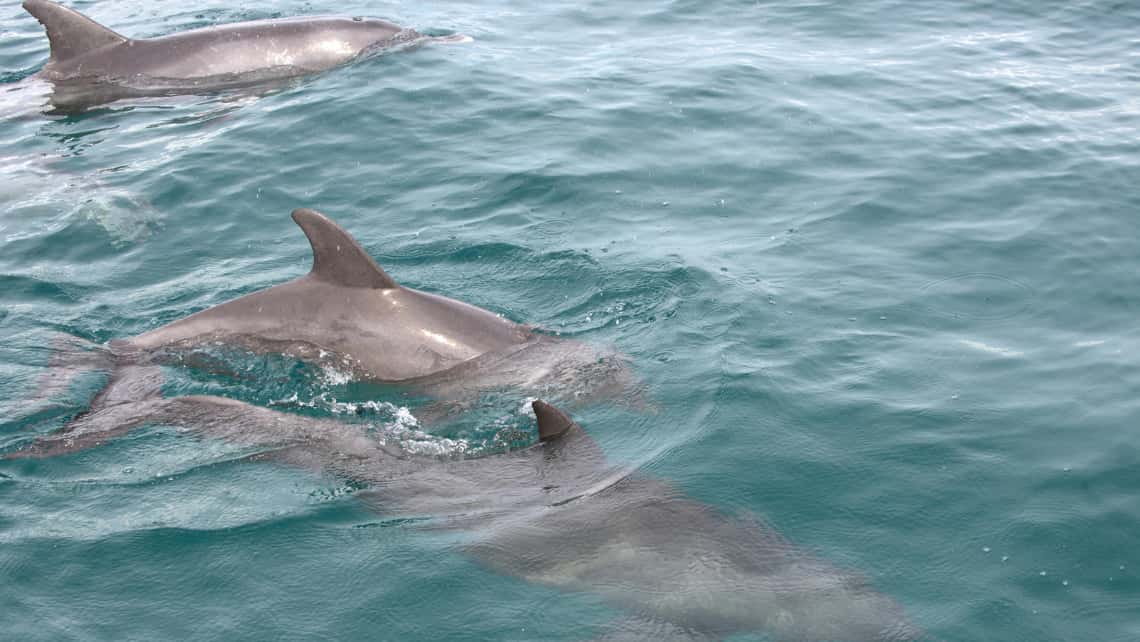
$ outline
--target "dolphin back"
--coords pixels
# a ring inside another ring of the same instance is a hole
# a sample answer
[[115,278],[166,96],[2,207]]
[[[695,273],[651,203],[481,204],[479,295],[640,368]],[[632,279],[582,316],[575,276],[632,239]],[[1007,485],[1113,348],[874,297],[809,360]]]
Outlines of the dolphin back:
[[126,42],[127,38],[101,25],[78,12],[49,0],[25,0],[22,6],[44,26],[50,45],[50,63],[59,63],[78,57],[101,48]]

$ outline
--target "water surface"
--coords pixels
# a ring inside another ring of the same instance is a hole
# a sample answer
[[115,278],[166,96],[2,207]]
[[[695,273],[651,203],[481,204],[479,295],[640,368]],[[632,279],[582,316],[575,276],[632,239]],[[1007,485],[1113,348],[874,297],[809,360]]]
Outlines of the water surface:
[[[901,603],[916,622],[947,640],[1140,640],[1140,361],[1140,226],[1140,40],[1140,6],[1125,2],[573,2],[274,2],[185,4],[128,0],[73,5],[123,34],[144,36],[245,19],[314,14],[371,14],[425,31],[469,33],[475,42],[371,58],[264,95],[148,99],[65,116],[39,114],[13,93],[48,57],[41,27],[13,3],[0,13],[4,119],[0,124],[0,446],[15,447],[82,408],[100,381],[83,379],[57,406],[26,412],[60,331],[98,342],[128,336],[307,271],[308,243],[287,216],[295,206],[315,207],[339,220],[403,284],[449,295],[629,355],[659,407],[657,415],[601,403],[577,415],[614,460],[637,464],[727,514],[760,515],[798,545],[866,577]],[[456,540],[366,511],[347,482],[249,460],[227,445],[193,440],[158,427],[78,455],[0,465],[0,626],[14,639],[584,639],[605,633],[623,614],[590,594],[563,594],[490,572],[459,552]],[[320,415],[373,394],[334,377],[228,379],[174,372],[166,392],[221,394],[263,404],[298,397]],[[492,440],[496,426],[467,424],[443,436],[476,445]]]

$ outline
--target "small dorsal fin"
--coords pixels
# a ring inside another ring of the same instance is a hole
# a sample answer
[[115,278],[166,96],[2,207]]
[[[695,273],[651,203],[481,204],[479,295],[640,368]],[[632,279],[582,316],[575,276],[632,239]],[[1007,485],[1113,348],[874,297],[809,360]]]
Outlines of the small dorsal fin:
[[331,219],[316,211],[304,207],[293,211],[292,218],[302,228],[312,246],[313,260],[311,276],[340,286],[379,289],[398,288],[398,284],[382,270],[353,237]]
[[532,405],[537,421],[540,441],[545,442],[560,438],[576,425],[574,421],[562,411],[541,400],[535,400]]
[[58,63],[106,46],[126,42],[126,38],[71,9],[49,0],[25,0],[22,6],[44,26],[49,40],[51,54],[50,61]]

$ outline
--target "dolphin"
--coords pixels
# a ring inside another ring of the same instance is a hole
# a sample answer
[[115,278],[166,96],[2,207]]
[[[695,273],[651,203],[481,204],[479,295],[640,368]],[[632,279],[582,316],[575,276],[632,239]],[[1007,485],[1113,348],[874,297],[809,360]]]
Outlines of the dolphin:
[[423,420],[431,423],[462,410],[481,394],[495,390],[568,391],[580,403],[616,393],[639,395],[639,387],[624,356],[574,340],[553,336],[472,305],[450,298],[402,286],[378,265],[349,233],[325,215],[302,207],[291,214],[310,242],[313,257],[311,270],[299,278],[231,300],[130,338],[112,340],[103,348],[75,350],[75,359],[59,358],[53,362],[55,384],[38,398],[60,391],[77,374],[92,369],[111,371],[110,381],[90,406],[93,411],[103,406],[148,397],[162,387],[159,365],[194,364],[217,356],[226,346],[259,354],[281,354],[337,371],[356,381],[401,385],[404,390],[432,398],[436,405],[425,409]]
[[291,214],[309,240],[313,256],[312,270],[300,278],[226,302],[126,340],[113,341],[112,348],[121,352],[168,350],[218,342],[246,347],[261,352],[278,352],[305,359],[333,358],[360,379],[391,382],[421,377],[447,369],[491,351],[500,351],[532,341],[536,335],[528,328],[477,307],[450,298],[400,286],[367,253],[354,238],[332,220],[315,210],[300,208]]
[[414,454],[399,439],[369,425],[285,413],[230,399],[201,396],[150,400],[110,406],[83,419],[71,433],[45,436],[5,458],[56,456],[96,446],[133,427],[148,423],[176,426],[187,432],[252,449],[251,459],[275,461],[352,480],[366,487],[355,495],[370,509],[390,517],[426,519],[430,528],[464,532],[462,550],[488,569],[563,591],[595,593],[630,614],[623,636],[636,639],[707,639],[754,632],[778,642],[905,642],[931,639],[907,619],[901,606],[858,574],[837,567],[800,548],[757,519],[730,516],[685,496],[671,485],[626,466],[609,463],[599,445],[565,412],[539,399],[531,404],[537,420],[537,439],[532,447],[481,457],[451,460]]
[[48,0],[25,0],[22,6],[44,26],[51,47],[50,59],[38,75],[54,83],[58,91],[53,100],[59,108],[81,108],[128,97],[197,93],[277,81],[330,69],[380,49],[412,45],[431,40],[464,41],[462,36],[430,38],[382,19],[356,17],[301,17],[241,22],[196,29],[154,38],[133,39],[120,35],[72,9]]
[[[634,628],[644,632],[638,639],[656,639],[665,623],[674,638],[703,639],[747,632],[763,634],[781,642],[898,642],[922,640],[924,633],[907,620],[900,604],[878,592],[861,575],[838,568],[798,547],[758,520],[732,517],[691,499],[665,481],[653,478],[630,467],[609,463],[600,447],[578,423],[554,406],[538,399],[531,404],[537,420],[538,444],[532,448],[485,459],[462,460],[443,467],[423,467],[387,482],[361,499],[382,509],[422,514],[427,506],[433,515],[476,534],[463,550],[488,568],[556,589],[597,593],[636,618]],[[364,459],[346,472],[371,484]],[[344,474],[344,464],[325,468]]]

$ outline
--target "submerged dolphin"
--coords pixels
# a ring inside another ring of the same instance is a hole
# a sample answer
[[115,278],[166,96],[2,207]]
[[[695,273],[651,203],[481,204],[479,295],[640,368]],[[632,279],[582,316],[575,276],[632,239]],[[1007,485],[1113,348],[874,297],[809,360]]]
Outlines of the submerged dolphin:
[[[430,39],[414,31],[380,19],[352,17],[304,17],[243,22],[202,28],[149,39],[129,39],[64,6],[48,0],[24,0],[23,7],[44,25],[51,47],[50,59],[39,75],[65,90],[54,98],[59,107],[83,107],[125,97],[203,92],[299,76],[332,68],[376,50]],[[463,37],[448,37],[441,40],[459,40]]]
[[528,449],[474,459],[444,460],[411,454],[395,439],[367,426],[283,413],[233,400],[213,397],[181,397],[112,406],[83,418],[69,433],[41,438],[30,448],[8,454],[9,458],[52,456],[95,446],[133,427],[148,423],[184,427],[192,432],[254,449],[264,458],[341,476],[371,486],[356,494],[372,509],[390,516],[428,517],[440,529],[465,529],[464,551],[491,569],[557,589],[597,593],[637,618],[624,633],[635,639],[660,639],[664,627],[671,638],[703,639],[753,631],[780,642],[897,642],[927,639],[904,615],[901,607],[856,574],[838,568],[797,547],[761,522],[731,517],[687,497],[664,482],[607,461],[599,446],[569,416],[543,401],[533,402],[540,443]]

